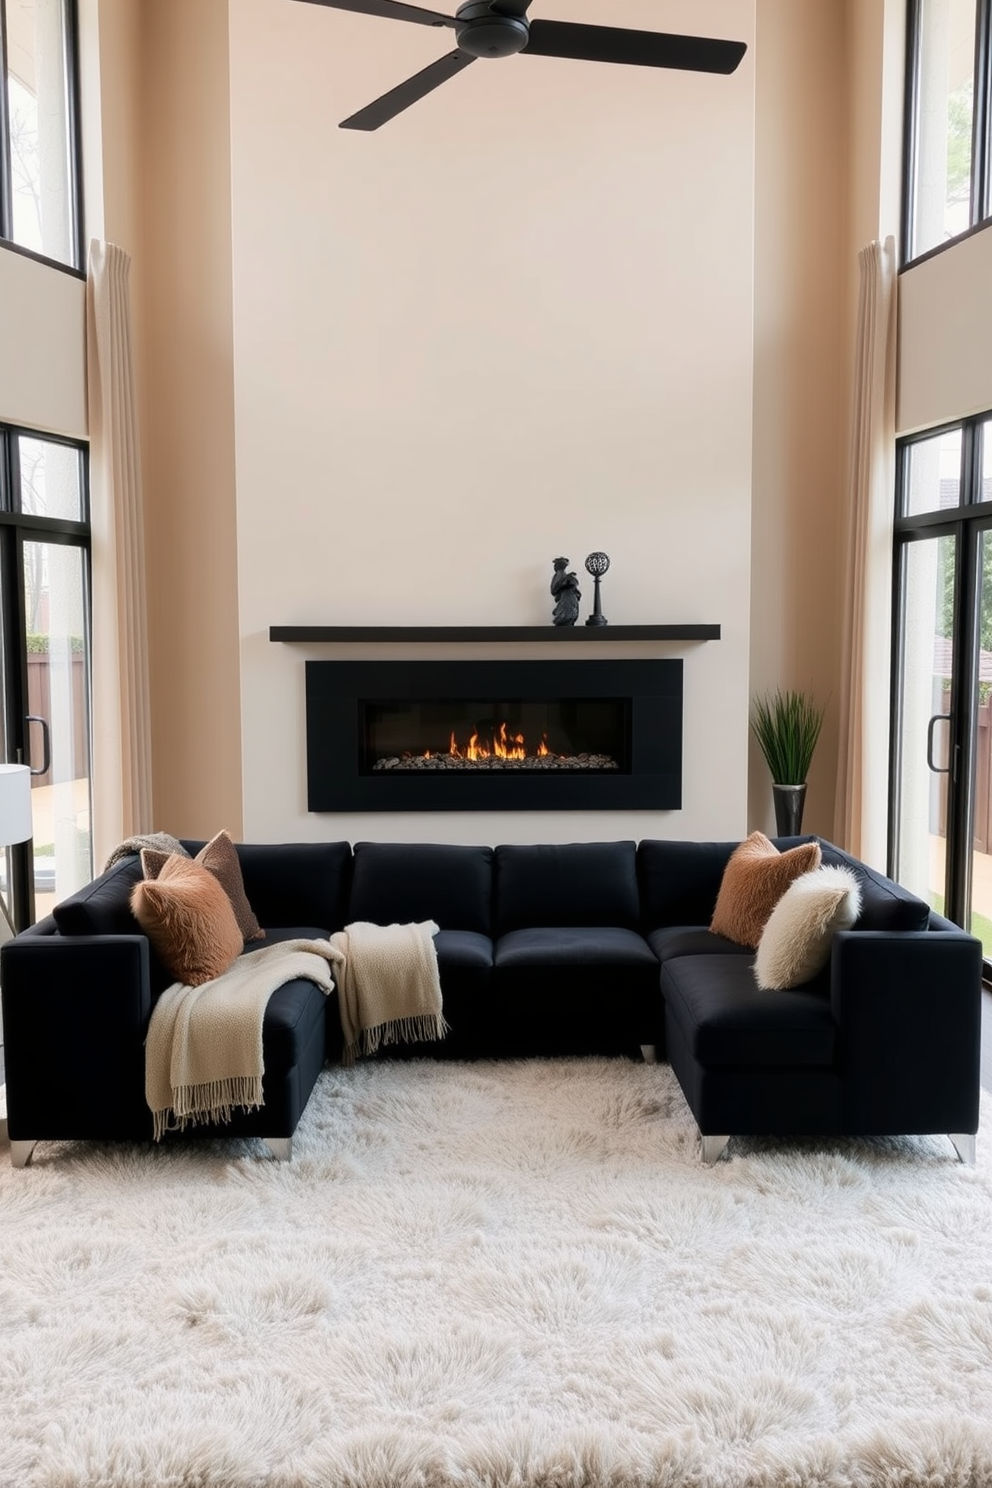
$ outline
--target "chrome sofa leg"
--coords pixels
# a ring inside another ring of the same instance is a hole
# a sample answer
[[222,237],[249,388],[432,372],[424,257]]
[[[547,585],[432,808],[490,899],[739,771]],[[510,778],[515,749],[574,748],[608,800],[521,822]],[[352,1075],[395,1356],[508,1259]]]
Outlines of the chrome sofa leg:
[[702,1154],[702,1159],[705,1165],[713,1165],[718,1161],[726,1148],[730,1139],[729,1135],[709,1135],[701,1134]]
[[37,1140],[20,1140],[10,1139],[11,1162],[14,1168],[22,1168],[26,1167],[37,1144]]
[[646,1064],[653,1065],[657,1063],[657,1059],[656,1046],[651,1044],[645,1044],[640,1046],[643,1062]]
[[976,1162],[976,1138],[974,1134],[949,1133],[948,1137],[954,1148],[961,1163],[974,1167]]
[[263,1139],[266,1145],[275,1159],[284,1162],[290,1162],[292,1158],[292,1136],[288,1137],[271,1137]]

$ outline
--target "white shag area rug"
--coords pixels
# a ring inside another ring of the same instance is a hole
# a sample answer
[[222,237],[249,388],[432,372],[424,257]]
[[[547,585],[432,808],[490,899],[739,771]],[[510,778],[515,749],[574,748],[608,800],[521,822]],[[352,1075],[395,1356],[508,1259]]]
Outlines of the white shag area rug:
[[276,1164],[254,1143],[117,1146],[42,1144],[27,1170],[0,1169],[0,1482],[4,1488],[589,1488],[984,1488],[992,1483],[992,1114],[986,1107],[976,1170],[958,1165],[945,1138],[731,1143],[730,1160],[702,1167],[695,1128],[668,1067],[599,1060],[476,1064],[382,1062],[324,1073],[297,1134],[292,1165]]

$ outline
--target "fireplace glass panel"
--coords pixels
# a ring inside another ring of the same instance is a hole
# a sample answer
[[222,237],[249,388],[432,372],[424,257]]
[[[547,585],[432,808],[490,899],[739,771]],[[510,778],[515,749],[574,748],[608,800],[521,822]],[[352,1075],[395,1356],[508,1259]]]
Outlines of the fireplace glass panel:
[[362,774],[453,771],[630,773],[631,699],[625,698],[500,699],[365,700],[361,701]]

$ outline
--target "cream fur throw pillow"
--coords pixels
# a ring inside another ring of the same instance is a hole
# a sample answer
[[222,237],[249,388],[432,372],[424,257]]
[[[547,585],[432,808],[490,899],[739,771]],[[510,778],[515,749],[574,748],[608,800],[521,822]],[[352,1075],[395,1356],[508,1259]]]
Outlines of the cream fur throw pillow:
[[761,831],[755,831],[735,849],[726,865],[710,927],[711,931],[752,949],[756,948],[774,907],[790,885],[798,876],[820,866],[822,849],[815,841],[781,852]]
[[765,990],[791,988],[810,981],[829,961],[833,936],[837,930],[852,928],[861,910],[861,889],[855,872],[843,866],[824,866],[800,876],[794,881],[773,910],[759,941],[754,968],[757,985]]

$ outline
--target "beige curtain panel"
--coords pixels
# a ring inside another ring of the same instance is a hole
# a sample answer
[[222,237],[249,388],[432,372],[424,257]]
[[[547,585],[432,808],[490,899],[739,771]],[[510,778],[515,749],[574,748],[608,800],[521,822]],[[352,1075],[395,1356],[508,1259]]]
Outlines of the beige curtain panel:
[[867,245],[859,254],[860,285],[855,359],[849,483],[848,569],[846,582],[839,752],[834,831],[836,840],[854,854],[882,869],[886,868],[892,561],[894,502],[896,266],[894,238]]
[[95,240],[90,243],[87,291],[87,362],[90,438],[91,523],[92,527],[94,864],[99,869],[122,839],[152,830],[150,715],[143,519],[129,285],[131,258],[117,246]]

